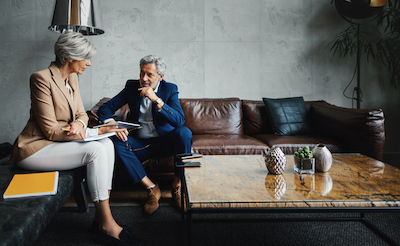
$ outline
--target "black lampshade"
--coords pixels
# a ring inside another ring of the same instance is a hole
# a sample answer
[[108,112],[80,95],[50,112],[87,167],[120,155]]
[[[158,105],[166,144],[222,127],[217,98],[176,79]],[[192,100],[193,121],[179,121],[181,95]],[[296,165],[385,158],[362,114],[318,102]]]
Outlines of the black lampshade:
[[345,17],[357,19],[362,19],[371,17],[376,15],[380,13],[387,2],[387,0],[335,0],[335,5],[339,13],[340,14]]
[[56,0],[52,22],[50,26],[49,25],[49,30],[59,32],[61,33],[68,30],[82,33],[84,35],[96,35],[103,34],[105,31],[99,28],[100,22],[99,17],[100,12],[96,0]]

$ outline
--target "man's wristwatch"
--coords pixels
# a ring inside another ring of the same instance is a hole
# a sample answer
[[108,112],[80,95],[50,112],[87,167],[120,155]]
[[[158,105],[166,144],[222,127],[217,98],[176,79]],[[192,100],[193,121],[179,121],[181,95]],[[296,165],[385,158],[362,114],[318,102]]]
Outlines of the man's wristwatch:
[[159,98],[154,102],[158,105],[161,104],[163,102],[161,98]]

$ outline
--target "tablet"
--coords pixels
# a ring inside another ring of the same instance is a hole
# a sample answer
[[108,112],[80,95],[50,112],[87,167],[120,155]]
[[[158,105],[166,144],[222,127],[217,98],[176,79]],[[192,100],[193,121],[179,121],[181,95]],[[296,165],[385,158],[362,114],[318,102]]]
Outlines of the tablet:
[[93,128],[105,127],[112,126],[117,126],[118,128],[122,128],[133,129],[142,127],[138,124],[126,122],[118,121],[117,122],[104,124],[95,126]]

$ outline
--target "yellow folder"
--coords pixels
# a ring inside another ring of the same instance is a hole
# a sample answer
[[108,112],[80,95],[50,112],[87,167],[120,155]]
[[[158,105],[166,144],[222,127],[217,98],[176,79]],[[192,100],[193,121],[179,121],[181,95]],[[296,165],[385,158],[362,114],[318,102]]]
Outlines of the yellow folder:
[[59,173],[56,171],[52,172],[33,173],[27,174],[15,174],[3,195],[3,199],[12,198],[48,195],[53,195],[57,193],[58,181]]

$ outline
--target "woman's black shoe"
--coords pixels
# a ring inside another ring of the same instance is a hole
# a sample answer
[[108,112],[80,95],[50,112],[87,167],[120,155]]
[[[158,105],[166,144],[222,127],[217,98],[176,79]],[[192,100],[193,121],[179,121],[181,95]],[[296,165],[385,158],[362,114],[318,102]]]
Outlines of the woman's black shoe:
[[136,238],[128,231],[126,227],[123,227],[123,228],[119,235],[119,239],[113,237],[100,230],[99,227],[98,223],[94,221],[92,224],[92,228],[91,228],[96,234],[96,241],[97,241],[102,244],[109,246],[137,246],[141,245],[141,240]]
[[97,221],[95,220],[93,220],[91,227],[91,232],[96,233],[99,231],[99,225]]
[[131,233],[129,231],[126,227],[123,227],[123,229],[119,235],[120,241],[121,241],[125,244],[123,245],[137,246],[135,245],[139,246],[142,245],[142,240],[141,240],[137,238]]

